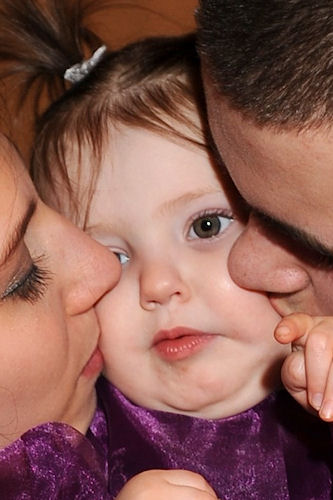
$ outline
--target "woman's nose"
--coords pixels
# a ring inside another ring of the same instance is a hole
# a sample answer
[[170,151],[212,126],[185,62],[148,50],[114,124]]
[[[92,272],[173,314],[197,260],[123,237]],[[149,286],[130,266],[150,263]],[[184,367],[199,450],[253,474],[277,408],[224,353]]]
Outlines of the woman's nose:
[[166,305],[175,300],[181,302],[187,301],[190,295],[190,291],[188,286],[181,277],[178,270],[173,262],[164,262],[157,260],[153,262],[145,263],[141,271],[140,280],[140,303],[142,308],[148,310],[153,310],[158,305]]
[[75,315],[83,313],[93,307],[100,298],[113,288],[119,280],[121,271],[121,267],[119,261],[116,256],[105,247],[94,240],[80,230],[71,225],[70,237],[66,244],[66,261],[65,272],[67,275],[65,291],[66,295],[66,310],[69,315]]
[[244,288],[260,291],[285,294],[291,294],[305,289],[310,283],[310,277],[306,269],[306,265],[298,258],[297,254],[293,254],[291,243],[287,241],[285,236],[277,235],[259,219],[252,214],[245,229],[233,246],[230,253],[228,263],[229,271],[232,278],[238,285]]

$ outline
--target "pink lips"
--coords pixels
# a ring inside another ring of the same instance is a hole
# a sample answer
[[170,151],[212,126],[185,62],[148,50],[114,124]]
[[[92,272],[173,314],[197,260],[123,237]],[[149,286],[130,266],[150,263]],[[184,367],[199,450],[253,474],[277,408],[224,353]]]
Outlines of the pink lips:
[[154,338],[153,346],[162,358],[168,361],[182,360],[196,353],[204,348],[206,344],[216,337],[214,334],[212,334],[184,327],[179,327],[169,330],[160,330]]

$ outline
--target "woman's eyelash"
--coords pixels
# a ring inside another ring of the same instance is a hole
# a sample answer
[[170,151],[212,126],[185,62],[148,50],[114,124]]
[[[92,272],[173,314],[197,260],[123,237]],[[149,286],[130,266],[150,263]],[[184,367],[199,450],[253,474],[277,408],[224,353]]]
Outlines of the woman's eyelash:
[[17,299],[21,299],[32,304],[38,301],[42,297],[46,290],[52,274],[42,265],[45,256],[41,256],[34,259],[30,268],[23,276],[13,278],[13,279],[1,296],[1,300]]

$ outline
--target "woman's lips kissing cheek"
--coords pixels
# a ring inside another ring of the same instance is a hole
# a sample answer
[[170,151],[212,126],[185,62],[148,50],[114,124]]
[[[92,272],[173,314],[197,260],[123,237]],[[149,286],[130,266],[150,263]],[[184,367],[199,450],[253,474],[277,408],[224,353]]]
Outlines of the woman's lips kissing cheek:
[[103,357],[99,347],[96,347],[96,348],[91,355],[87,362],[82,371],[82,375],[86,376],[87,377],[91,377],[95,376],[101,372],[103,367]]
[[161,357],[168,361],[173,361],[182,360],[204,349],[208,342],[212,341],[217,336],[213,334],[183,327],[177,327],[170,330],[160,330],[155,336],[153,342],[153,347]]

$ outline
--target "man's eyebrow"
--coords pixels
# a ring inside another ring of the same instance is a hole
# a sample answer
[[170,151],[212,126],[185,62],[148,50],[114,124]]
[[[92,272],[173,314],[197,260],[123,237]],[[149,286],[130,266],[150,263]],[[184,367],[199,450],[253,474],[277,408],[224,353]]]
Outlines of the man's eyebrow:
[[0,267],[3,266],[15,251],[19,245],[25,234],[29,223],[36,209],[37,203],[35,199],[32,199],[29,203],[25,212],[23,216],[17,223],[11,234],[9,235],[7,240],[4,244],[3,248],[0,255]]
[[324,243],[320,242],[317,238],[303,230],[292,225],[275,218],[259,209],[253,207],[249,207],[252,213],[274,231],[287,236],[293,240],[300,243],[303,246],[309,250],[318,254],[325,257],[333,258],[333,248],[328,247]]

